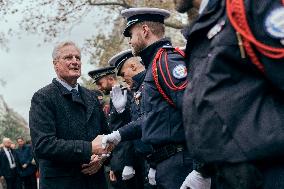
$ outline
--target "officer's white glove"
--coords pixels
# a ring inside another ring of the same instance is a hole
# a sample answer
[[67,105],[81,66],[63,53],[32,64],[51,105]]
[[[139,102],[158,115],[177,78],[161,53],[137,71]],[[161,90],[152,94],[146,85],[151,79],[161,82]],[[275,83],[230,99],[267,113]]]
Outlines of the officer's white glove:
[[113,104],[115,108],[118,113],[122,113],[125,109],[125,108],[127,101],[127,90],[122,90],[119,85],[116,85],[112,87],[112,91],[110,92],[110,96]]
[[156,185],[155,174],[156,176],[156,170],[152,168],[150,168],[148,174],[148,178],[150,185]]
[[194,170],[186,177],[186,179],[185,180],[180,188],[181,189],[189,189],[187,188],[194,189],[210,189],[211,185],[211,178],[206,178],[202,177],[202,175],[198,172]]
[[122,180],[128,180],[134,177],[135,173],[135,171],[132,166],[125,166],[122,173]]
[[105,135],[102,137],[102,148],[105,149],[109,143],[112,143],[116,145],[121,141],[121,136],[119,132],[120,131],[113,131],[111,134]]

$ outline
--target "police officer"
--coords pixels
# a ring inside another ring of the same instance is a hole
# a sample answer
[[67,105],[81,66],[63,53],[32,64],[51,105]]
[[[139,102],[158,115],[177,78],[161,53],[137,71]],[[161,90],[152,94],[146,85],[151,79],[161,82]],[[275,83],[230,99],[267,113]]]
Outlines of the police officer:
[[208,4],[202,13],[185,34],[187,38],[187,53],[190,83],[185,91],[183,111],[184,122],[189,150],[193,157],[204,162],[205,167],[211,165],[215,168],[213,173],[216,183],[216,188],[240,188],[244,189],[251,188],[260,188],[265,189],[284,188],[284,164],[283,160],[284,134],[283,130],[284,112],[284,101],[282,97],[284,88],[284,77],[283,73],[284,67],[284,26],[278,23],[284,19],[284,1],[278,0],[261,0],[257,2],[250,0],[209,0]]
[[[183,56],[181,51],[172,47],[170,40],[164,37],[165,32],[164,19],[169,17],[170,13],[165,10],[154,8],[133,8],[122,11],[122,16],[126,17],[127,21],[127,25],[124,31],[124,36],[129,38],[129,43],[132,48],[133,54],[141,57],[146,69],[146,74],[143,82],[142,97],[141,102],[144,113],[140,122],[142,131],[141,130],[142,141],[153,146],[154,152],[147,158],[152,162],[156,164],[156,179],[158,188],[167,188],[172,189],[179,188],[186,176],[192,170],[192,161],[185,146],[185,140],[181,114],[182,98],[184,89],[187,83],[186,77],[187,73]],[[118,131],[104,137],[103,141],[118,143],[121,140],[127,140],[130,135],[123,127]]]
[[[114,94],[120,92],[121,102],[113,101],[112,96],[111,97],[110,106],[109,125],[111,131],[116,130],[130,121],[130,113],[129,100],[126,99],[130,97],[125,89],[122,94],[121,91],[120,86],[115,74],[115,67],[107,67],[105,68],[100,68],[89,72],[89,76],[93,78],[99,90],[103,92],[106,95],[110,94],[111,90]],[[121,143],[113,150],[112,155],[110,162],[111,171],[109,175],[112,182],[113,187],[118,189],[137,188],[137,184],[134,177],[135,175],[135,171],[133,167],[134,162],[135,164],[133,143],[130,140],[125,142]]]
[[[127,84],[130,88],[132,93],[131,106],[131,121],[134,122],[141,117],[143,113],[141,107],[141,103],[140,103],[142,95],[141,94],[143,87],[142,83],[144,79],[146,72],[144,65],[141,62],[138,57],[133,57],[132,50],[128,49],[119,53],[112,58],[109,62],[110,66],[115,66],[117,69],[117,75],[122,77]],[[149,166],[145,160],[146,156],[152,152],[152,148],[151,145],[147,145],[139,139],[134,141],[136,165],[137,178],[139,178],[138,173],[140,177],[139,181],[141,187],[146,189],[155,188],[156,183],[155,181],[155,177],[151,177],[152,174],[148,175],[149,179],[149,184],[146,178],[147,170],[149,170]],[[153,173],[153,168],[151,168],[149,173]],[[133,125],[135,126],[142,127],[139,125]]]

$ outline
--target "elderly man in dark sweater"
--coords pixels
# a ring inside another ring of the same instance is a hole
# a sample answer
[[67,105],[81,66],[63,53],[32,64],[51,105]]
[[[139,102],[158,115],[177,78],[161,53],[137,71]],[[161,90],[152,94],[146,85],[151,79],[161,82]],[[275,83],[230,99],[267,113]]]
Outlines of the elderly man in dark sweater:
[[30,125],[32,142],[35,154],[39,162],[40,176],[40,189],[51,189],[55,188],[66,189],[106,189],[106,184],[103,169],[101,169],[104,158],[93,154],[103,153],[107,153],[107,151],[97,149],[93,139],[97,136],[108,132],[105,117],[99,103],[95,93],[81,86],[77,83],[77,79],[81,76],[81,53],[77,46],[72,42],[64,42],[56,46],[53,52],[53,63],[57,78],[53,79],[52,83],[37,91],[32,98],[31,104],[29,121]]

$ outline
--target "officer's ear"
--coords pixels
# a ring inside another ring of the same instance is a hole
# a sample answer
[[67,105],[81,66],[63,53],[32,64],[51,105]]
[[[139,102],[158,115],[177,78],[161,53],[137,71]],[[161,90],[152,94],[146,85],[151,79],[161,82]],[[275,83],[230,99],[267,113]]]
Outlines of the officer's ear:
[[131,62],[130,67],[132,71],[136,71],[137,68],[135,64],[133,62],[132,64]]
[[148,26],[149,25],[143,24],[142,27],[142,33],[144,38],[146,38],[148,36],[150,29]]

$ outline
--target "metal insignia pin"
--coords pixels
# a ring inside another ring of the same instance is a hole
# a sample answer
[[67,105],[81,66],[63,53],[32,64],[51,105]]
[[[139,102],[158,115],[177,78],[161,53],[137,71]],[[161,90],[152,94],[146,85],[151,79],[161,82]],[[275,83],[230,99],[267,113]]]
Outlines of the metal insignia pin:
[[135,92],[134,95],[135,102],[138,106],[140,103],[141,92],[139,91],[137,92]]
[[222,29],[225,24],[225,20],[222,20],[222,21],[218,23],[210,29],[208,33],[207,34],[207,38],[210,39],[211,39],[219,33]]

